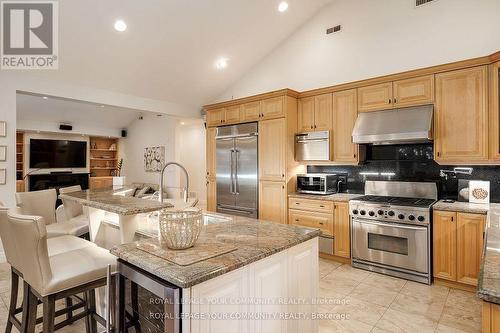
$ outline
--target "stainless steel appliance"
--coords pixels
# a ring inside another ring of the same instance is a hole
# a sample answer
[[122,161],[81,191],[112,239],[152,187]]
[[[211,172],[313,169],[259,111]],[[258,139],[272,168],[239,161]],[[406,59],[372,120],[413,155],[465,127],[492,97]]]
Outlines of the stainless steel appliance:
[[258,216],[258,123],[250,123],[230,126],[218,127],[216,138],[216,182],[217,212],[257,218]]
[[342,175],[334,174],[297,174],[296,185],[296,191],[299,193],[315,194],[324,195],[336,193],[340,191],[339,186],[346,183],[346,176]]
[[432,214],[432,205],[437,199],[437,187],[435,183],[413,182],[367,181],[365,185],[365,195],[350,201],[351,229],[352,266],[424,283],[431,284],[431,234],[430,230]]
[[385,110],[373,112],[362,112],[358,114],[352,134],[353,142],[360,144],[392,144],[415,143],[430,142],[432,139],[432,129],[433,105],[425,105],[423,106]]
[[330,160],[330,138],[329,131],[320,131],[316,132],[307,132],[299,133],[295,135],[295,159],[298,161],[326,161]]

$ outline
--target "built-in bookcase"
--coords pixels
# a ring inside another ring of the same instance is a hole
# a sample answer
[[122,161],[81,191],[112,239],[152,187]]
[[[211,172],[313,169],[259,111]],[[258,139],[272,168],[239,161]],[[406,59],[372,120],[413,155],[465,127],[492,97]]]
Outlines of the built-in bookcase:
[[91,177],[110,177],[115,175],[117,169],[118,155],[118,139],[114,138],[90,137],[90,167]]
[[25,192],[24,171],[25,152],[24,147],[24,133],[17,130],[16,135],[16,192]]

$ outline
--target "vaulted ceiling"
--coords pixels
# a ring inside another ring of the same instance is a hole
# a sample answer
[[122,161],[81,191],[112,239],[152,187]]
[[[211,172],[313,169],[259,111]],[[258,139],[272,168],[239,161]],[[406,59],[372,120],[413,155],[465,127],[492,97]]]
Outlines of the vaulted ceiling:
[[[131,0],[59,0],[59,70],[39,72],[35,74],[52,79],[144,97],[196,106],[210,102],[249,70],[323,7],[333,0],[288,0],[289,10],[281,14],[277,9],[279,0],[149,0],[145,1]],[[228,57],[228,67],[222,71],[215,69],[214,63],[218,57]],[[129,28],[124,32],[115,32],[113,25],[116,19],[123,19]]]

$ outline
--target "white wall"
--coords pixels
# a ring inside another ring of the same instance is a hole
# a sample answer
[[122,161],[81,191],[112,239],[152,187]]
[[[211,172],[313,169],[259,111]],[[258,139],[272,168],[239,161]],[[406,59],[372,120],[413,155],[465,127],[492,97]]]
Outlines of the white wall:
[[121,129],[113,128],[100,127],[97,119],[95,125],[91,126],[84,124],[72,124],[73,128],[71,132],[59,130],[60,122],[56,122],[44,121],[36,120],[38,121],[23,119],[17,119],[17,123],[16,126],[18,130],[27,131],[37,131],[55,133],[59,133],[63,135],[68,134],[84,135],[88,136],[121,137]]
[[[488,55],[500,50],[500,18],[500,0],[440,0],[415,9],[413,0],[334,0],[331,5],[327,6],[270,54],[266,57],[216,100],[219,101],[246,96],[282,88],[290,88],[300,91],[343,83],[476,57]],[[324,30],[340,23],[344,29],[338,34],[326,35]]]
[[[195,192],[198,199],[199,199],[199,207],[206,207],[206,132],[203,120],[199,119],[200,120],[186,120],[177,122],[176,147],[177,159],[187,170],[190,177],[190,192]],[[184,180],[182,177],[181,184],[184,184]]]
[[85,86],[77,85],[67,82],[37,77],[35,71],[9,71],[1,70],[0,75],[0,121],[7,121],[8,135],[4,138],[0,138],[0,145],[7,145],[7,162],[0,162],[0,168],[7,168],[7,185],[0,185],[0,200],[8,205],[15,205],[16,155],[15,143],[16,121],[16,91],[37,93],[49,96],[53,96],[86,101],[98,104],[111,105],[126,108],[141,110],[170,115],[199,117],[199,109],[195,107],[177,104],[166,101],[154,100]]
[[[144,166],[144,149],[148,147],[165,146],[165,157],[166,161],[176,161],[175,148],[176,118],[167,116],[158,117],[155,115],[145,115],[142,120],[135,120],[128,128],[128,133],[126,138],[120,139],[121,152],[124,163],[122,174],[126,177],[126,183],[130,184],[134,182],[159,184],[159,172],[146,172]],[[178,170],[174,167],[166,170],[164,181],[165,187],[179,187]],[[169,195],[174,194],[170,190]]]

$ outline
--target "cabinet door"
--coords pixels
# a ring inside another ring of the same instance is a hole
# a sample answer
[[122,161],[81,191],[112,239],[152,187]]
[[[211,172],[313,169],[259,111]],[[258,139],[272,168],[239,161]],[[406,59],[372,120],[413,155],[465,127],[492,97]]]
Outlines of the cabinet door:
[[490,65],[489,75],[490,73],[490,94],[489,92],[490,100],[489,106],[490,112],[489,116],[490,132],[489,142],[490,152],[490,158],[496,160],[500,160],[500,83],[500,61]]
[[208,178],[206,182],[207,188],[207,211],[216,212],[216,182],[215,178],[212,179]]
[[246,122],[249,121],[254,121],[259,119],[261,114],[261,104],[260,100],[255,102],[251,102],[243,104],[242,107],[241,114],[242,112],[242,121]]
[[487,160],[488,156],[487,99],[487,80],[487,73],[486,66],[472,68],[444,73],[436,75],[435,142],[435,160],[439,163],[451,162],[462,163]]
[[434,277],[440,278],[453,281],[456,281],[457,273],[456,269],[457,265],[456,238],[457,240],[456,227],[456,223],[457,217],[455,212],[441,211],[434,211],[432,224],[433,230],[433,273]]
[[246,313],[249,307],[242,300],[249,297],[248,267],[244,267],[218,277],[201,283],[191,288],[191,299],[197,301],[191,303],[191,313],[196,314],[209,314],[215,317],[205,318],[197,318],[193,317],[191,320],[191,333],[216,333],[225,332],[244,333],[249,332],[248,327],[248,321],[242,318],[238,319],[220,319],[216,317],[224,318],[225,315],[237,313]]
[[234,105],[236,106],[231,106],[226,108],[225,115],[225,124],[234,124],[240,122],[240,114],[241,106],[239,105]]
[[397,81],[393,81],[394,107],[404,107],[416,105],[431,104],[434,100],[434,74],[426,76],[402,80]]
[[314,97],[306,97],[308,98],[303,98],[298,101],[298,132],[305,132],[310,131],[314,129],[314,110],[315,112],[314,105]]
[[284,117],[284,99],[281,95],[280,97],[276,97],[263,100],[261,104],[261,107],[262,119],[268,119],[279,118]]
[[316,228],[320,229],[322,233],[326,235],[333,236],[333,232],[334,224],[333,214],[327,214],[296,210],[290,209],[288,213],[288,223],[294,225]]
[[[286,250],[279,253],[258,261],[249,267],[250,279],[250,295],[256,300],[270,300],[270,302],[255,302],[257,303],[249,308],[252,313],[287,313],[287,303],[279,301],[288,298],[288,259]],[[287,332],[287,320],[279,317],[275,319],[258,319],[250,321],[250,332],[255,333],[266,333],[270,332],[283,333]]]
[[333,148],[334,154],[333,158],[335,162],[357,163],[359,158],[358,155],[358,146],[352,142],[352,133],[357,116],[356,91],[357,90],[353,89],[334,93],[333,96]]
[[216,140],[215,140],[217,129],[215,128],[208,128],[206,134],[206,166],[207,170],[206,173],[207,177],[215,178],[216,174]]
[[334,254],[341,257],[350,258],[350,219],[349,214],[348,203],[335,203],[334,210]]
[[314,109],[314,131],[330,131],[332,126],[331,122],[332,116],[332,94],[325,94],[321,95],[315,96]]
[[268,181],[259,181],[259,219],[280,223],[286,223],[286,195],[285,184],[284,182]]
[[477,285],[477,281],[480,268],[481,256],[483,248],[483,235],[485,224],[485,215],[478,214],[458,213],[457,216],[457,281],[463,283],[473,285]]
[[357,89],[358,99],[358,112],[373,111],[380,110],[390,108],[392,107],[392,81],[387,83],[380,84],[359,88]]
[[285,119],[277,119],[273,120],[261,121],[259,125],[259,140],[258,144],[259,148],[259,179],[262,180],[283,181],[285,178],[285,152],[286,144],[285,140],[286,136],[285,127]]
[[223,124],[223,123],[225,119],[225,109],[223,108],[219,108],[221,109],[216,109],[207,111],[206,118],[207,126],[217,126]]

